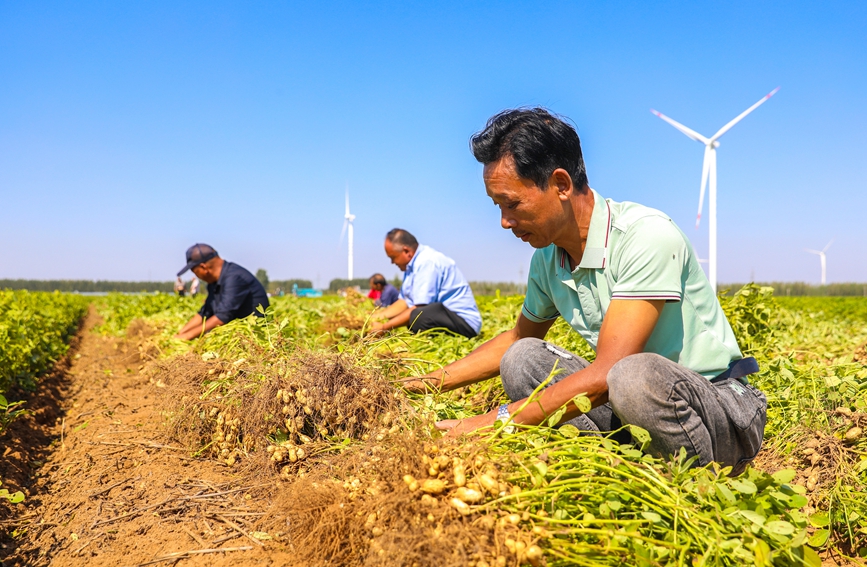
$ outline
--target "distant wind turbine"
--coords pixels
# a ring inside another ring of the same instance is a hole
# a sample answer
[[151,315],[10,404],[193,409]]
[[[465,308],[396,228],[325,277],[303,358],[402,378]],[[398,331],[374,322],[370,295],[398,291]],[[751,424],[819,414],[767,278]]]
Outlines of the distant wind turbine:
[[707,138],[655,110],[651,109],[652,113],[670,124],[688,137],[705,145],[699,203],[696,228],[699,226],[703,205],[705,188],[709,180],[709,281],[715,294],[717,289],[717,230],[716,207],[717,174],[716,161],[716,150],[719,146],[718,139],[737,123],[776,93],[780,89],[779,86],[724,126],[715,134],[711,137]]
[[353,249],[354,231],[353,222],[356,217],[350,213],[349,197],[348,192],[348,186],[347,184],[345,200],[345,211],[343,228],[341,234],[341,242],[344,234],[347,234],[348,248],[348,280],[353,280]]
[[809,249],[804,249],[806,252],[818,255],[820,257],[821,269],[821,285],[826,285],[826,252],[830,247],[835,239],[833,239],[820,251]]

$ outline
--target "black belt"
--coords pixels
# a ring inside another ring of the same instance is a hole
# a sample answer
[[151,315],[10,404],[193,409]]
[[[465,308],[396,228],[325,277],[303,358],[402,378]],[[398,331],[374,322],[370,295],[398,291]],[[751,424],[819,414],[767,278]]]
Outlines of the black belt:
[[748,357],[737,360],[731,362],[727,370],[710,380],[711,384],[728,379],[735,379],[746,385],[749,382],[746,376],[759,372],[759,367],[755,357]]

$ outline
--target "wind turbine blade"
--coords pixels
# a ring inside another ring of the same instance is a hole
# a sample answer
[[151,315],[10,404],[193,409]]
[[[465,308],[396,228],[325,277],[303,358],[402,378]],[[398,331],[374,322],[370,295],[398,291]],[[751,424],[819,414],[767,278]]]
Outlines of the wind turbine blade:
[[348,190],[348,185],[347,187],[345,197],[345,216],[349,217],[350,213],[349,199]]
[[815,254],[819,255],[823,254],[823,252],[810,249],[804,249],[806,252]]
[[742,119],[766,101],[778,91],[780,87],[777,87],[772,91],[739,115],[724,126],[715,134],[711,137],[711,141],[715,141],[718,139]]
[[830,247],[834,241],[833,237],[832,240],[823,248],[822,252],[826,252]]
[[705,146],[705,153],[703,161],[702,175],[700,191],[700,196],[696,224],[696,230],[699,226],[703,207],[704,196],[709,174],[710,162],[710,153],[714,150],[709,146]]
[[690,138],[701,143],[706,144],[710,143],[708,139],[689,128],[653,109],[650,109],[652,113],[668,123]]
[[341,244],[342,242],[347,230],[347,227],[349,223],[348,219],[345,219],[342,229],[340,239]]

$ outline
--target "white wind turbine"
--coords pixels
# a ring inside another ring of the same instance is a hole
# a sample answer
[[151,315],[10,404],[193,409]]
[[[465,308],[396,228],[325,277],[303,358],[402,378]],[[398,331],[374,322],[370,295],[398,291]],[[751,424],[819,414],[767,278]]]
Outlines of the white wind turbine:
[[737,123],[776,93],[780,89],[779,86],[724,126],[715,134],[711,137],[707,138],[655,110],[651,109],[652,113],[670,124],[688,137],[705,145],[699,203],[696,228],[699,226],[703,206],[705,187],[709,184],[709,256],[708,260],[709,268],[709,281],[715,294],[717,289],[717,230],[716,207],[717,176],[716,159],[716,150],[719,146],[718,139]]
[[347,234],[348,248],[348,280],[353,280],[353,241],[354,233],[353,222],[356,217],[350,213],[348,187],[347,185],[345,200],[345,211],[343,228],[341,234],[341,242],[344,234]]
[[804,249],[806,252],[818,255],[820,257],[821,269],[821,285],[825,286],[826,282],[826,252],[830,247],[834,240],[833,238],[821,251],[819,251],[808,249]]

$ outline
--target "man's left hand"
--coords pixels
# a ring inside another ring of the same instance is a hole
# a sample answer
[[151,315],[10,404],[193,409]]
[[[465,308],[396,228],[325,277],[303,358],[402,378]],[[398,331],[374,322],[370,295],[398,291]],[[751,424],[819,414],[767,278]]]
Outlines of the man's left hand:
[[491,412],[460,420],[443,420],[436,423],[437,430],[447,431],[444,437],[455,438],[462,434],[471,432],[486,426],[492,426],[496,421],[496,412]]

